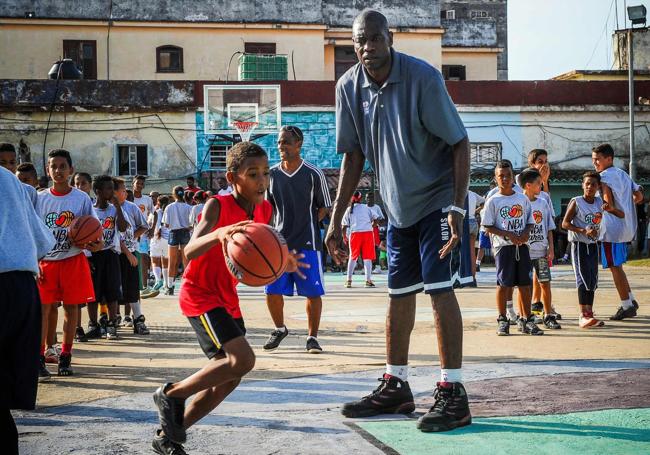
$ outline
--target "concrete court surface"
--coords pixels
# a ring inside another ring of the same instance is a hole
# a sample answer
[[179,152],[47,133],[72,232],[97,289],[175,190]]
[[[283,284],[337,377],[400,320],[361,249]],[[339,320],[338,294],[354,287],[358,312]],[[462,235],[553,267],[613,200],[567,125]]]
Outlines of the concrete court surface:
[[[363,289],[363,276],[355,276],[355,287],[345,290],[341,274],[328,274],[320,338],[325,351],[321,356],[304,353],[306,332],[303,300],[288,298],[285,307],[290,334],[277,352],[265,353],[260,349],[272,328],[261,291],[241,287],[242,303],[250,340],[257,354],[256,368],[224,404],[190,430],[186,448],[189,453],[263,454],[280,453],[402,453],[500,453],[527,450],[545,453],[572,452],[601,453],[605,446],[615,453],[641,453],[650,442],[650,334],[648,269],[628,267],[628,275],[642,310],[633,320],[609,323],[599,331],[577,329],[577,300],[571,268],[554,267],[554,305],[563,315],[563,329],[536,338],[517,334],[506,337],[495,336],[494,269],[486,268],[478,275],[479,287],[460,290],[457,294],[464,315],[465,379],[472,404],[474,426],[441,435],[422,434],[415,429],[414,419],[432,404],[431,392],[438,373],[437,348],[428,296],[419,295],[416,327],[411,340],[411,383],[418,407],[415,415],[407,417],[384,416],[367,420],[345,420],[339,415],[341,403],[363,396],[373,389],[385,363],[383,327],[386,304],[386,275],[374,275],[378,288]],[[185,319],[180,315],[175,297],[158,297],[143,303],[152,335],[139,338],[122,329],[120,341],[101,340],[75,345],[73,362],[77,375],[67,378],[56,378],[40,386],[37,411],[15,413],[21,438],[21,454],[69,453],[90,454],[147,453],[157,418],[150,395],[162,381],[182,379],[206,362]],[[601,271],[601,285],[596,297],[595,312],[605,319],[616,310],[618,300],[609,274]]]

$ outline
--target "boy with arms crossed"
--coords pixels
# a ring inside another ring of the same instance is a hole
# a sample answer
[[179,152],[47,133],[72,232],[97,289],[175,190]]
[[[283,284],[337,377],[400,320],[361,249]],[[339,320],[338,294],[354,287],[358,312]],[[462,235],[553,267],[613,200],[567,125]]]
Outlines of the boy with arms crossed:
[[541,191],[542,181],[540,173],[536,169],[530,168],[523,171],[519,177],[524,193],[529,199],[533,215],[534,224],[528,242],[534,275],[538,280],[541,291],[540,295],[543,303],[544,315],[543,321],[545,326],[550,329],[561,329],[560,325],[556,320],[551,301],[551,274],[549,265],[553,260],[554,256],[553,231],[556,227],[553,218],[553,213],[548,203],[543,199],[539,197]]
[[600,233],[602,266],[611,270],[612,276],[621,301],[621,305],[615,315],[611,316],[610,320],[620,320],[636,316],[638,305],[633,295],[623,267],[627,259],[627,243],[632,241],[635,237],[637,229],[637,223],[636,204],[643,200],[642,188],[631,180],[625,171],[613,166],[614,150],[610,144],[602,144],[592,149],[592,161],[596,171],[600,173],[601,181],[601,193],[603,201],[603,217]]
[[540,335],[544,334],[534,323],[531,311],[531,300],[532,266],[527,243],[534,224],[530,203],[527,197],[513,190],[514,176],[512,168],[509,162],[500,161],[495,168],[495,177],[500,191],[487,200],[482,224],[491,236],[491,241],[494,249],[497,274],[497,290],[496,294],[497,306],[499,313],[497,335],[502,336],[509,335],[509,323],[506,313],[506,301],[510,290],[517,286],[521,295],[519,330],[529,335]]
[[[224,256],[224,243],[232,240],[233,233],[244,232],[250,221],[269,224],[272,213],[271,204],[263,199],[269,184],[269,167],[266,152],[255,143],[241,141],[230,150],[227,159],[227,179],[233,186],[233,194],[211,198],[206,204],[201,218],[186,249],[189,262],[179,296],[181,310],[195,331],[200,345],[210,362],[201,370],[180,382],[163,384],[154,394],[154,401],[158,408],[161,428],[156,431],[152,446],[157,453],[165,455],[185,455],[182,444],[186,439],[186,430],[218,406],[238,385],[243,377],[255,366],[255,356],[245,337],[246,330],[240,308],[236,289],[237,281],[228,271]],[[305,265],[297,261],[302,255],[291,256],[287,271],[292,272]],[[196,395],[186,410],[185,402],[191,395]]]
[[[90,258],[95,296],[94,302],[88,303],[89,326],[86,334],[87,338],[99,338],[105,335],[107,339],[113,339],[117,337],[117,301],[122,297],[121,286],[121,275],[119,259],[120,247],[119,231],[126,231],[128,224],[115,197],[114,184],[112,177],[105,175],[96,176],[93,182],[93,189],[97,198],[94,207],[103,229],[103,237],[104,247],[99,251],[94,251]],[[108,320],[103,317],[101,322],[98,322],[98,306],[102,303],[106,304],[108,312]]]
[[[120,249],[120,268],[121,274],[122,298],[118,303],[125,305],[125,322],[127,326],[133,326],[133,334],[148,335],[149,331],[145,324],[145,318],[141,311],[140,292],[140,272],[138,266],[138,243],[137,238],[149,230],[149,226],[142,212],[138,206],[127,200],[127,192],[124,179],[114,177],[115,193],[117,201],[121,208],[128,225],[127,229],[120,235],[121,242]],[[133,310],[134,320],[129,315],[129,309]]]
[[596,195],[600,187],[600,174],[593,171],[587,171],[583,176],[582,186],[583,190],[583,196],[575,197],[570,201],[561,226],[568,231],[568,238],[571,243],[571,254],[576,280],[580,310],[579,326],[583,328],[600,327],[604,326],[604,322],[595,318],[593,312],[593,305],[595,293],[598,283],[598,240],[601,222],[603,217],[603,200]]

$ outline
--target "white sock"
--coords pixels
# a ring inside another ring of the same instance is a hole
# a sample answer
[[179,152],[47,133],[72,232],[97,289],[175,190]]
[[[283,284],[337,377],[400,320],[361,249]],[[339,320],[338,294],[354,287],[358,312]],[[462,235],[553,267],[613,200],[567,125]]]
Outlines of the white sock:
[[408,377],[408,365],[394,365],[386,364],[386,373],[390,375],[398,378],[403,381],[406,381]]
[[287,330],[286,326],[281,326],[283,327],[276,327],[276,330],[282,331],[283,333],[287,331]]
[[347,278],[350,282],[352,279],[352,278],[356,265],[356,260],[353,260],[351,257],[348,262],[347,273]]
[[135,302],[130,303],[134,318],[134,319],[137,318],[142,315],[141,306],[141,302],[139,301]]
[[371,281],[372,265],[372,261],[370,260],[364,260],[364,269],[365,273],[366,281]]
[[175,285],[176,278],[174,277],[170,277],[169,280],[169,287],[174,287]]
[[311,339],[317,340],[317,337],[315,336],[308,336],[307,341],[309,341]]
[[169,275],[167,267],[162,269],[162,274],[165,287],[169,287]]
[[475,261],[476,265],[480,265],[481,263],[481,261],[477,260],[476,259],[476,263]]
[[624,309],[628,309],[633,307],[633,304],[630,298],[629,298],[626,300],[621,301],[621,307]]
[[631,290],[630,289],[628,299],[631,301],[636,300]]
[[458,383],[462,382],[462,369],[449,369],[441,368],[441,382]]
[[155,281],[158,282],[161,280],[161,275],[162,271],[161,267],[159,267],[155,266],[154,268],[153,266],[153,270]]

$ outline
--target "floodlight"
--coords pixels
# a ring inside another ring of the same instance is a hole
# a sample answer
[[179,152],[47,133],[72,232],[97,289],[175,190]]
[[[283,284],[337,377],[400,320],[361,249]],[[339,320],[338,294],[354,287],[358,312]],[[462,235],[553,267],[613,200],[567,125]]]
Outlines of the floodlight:
[[644,5],[640,5],[636,6],[631,6],[627,8],[628,17],[632,24],[633,25],[643,24],[644,26],[646,23],[646,18],[647,10]]

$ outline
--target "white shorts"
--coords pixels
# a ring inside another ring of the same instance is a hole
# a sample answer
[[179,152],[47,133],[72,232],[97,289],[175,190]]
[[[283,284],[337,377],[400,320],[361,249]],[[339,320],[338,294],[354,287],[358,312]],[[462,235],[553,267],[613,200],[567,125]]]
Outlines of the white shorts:
[[168,241],[163,238],[152,238],[150,242],[150,257],[161,257],[168,258]]

